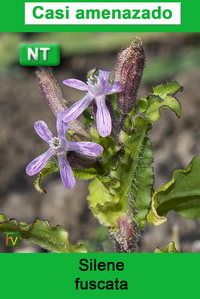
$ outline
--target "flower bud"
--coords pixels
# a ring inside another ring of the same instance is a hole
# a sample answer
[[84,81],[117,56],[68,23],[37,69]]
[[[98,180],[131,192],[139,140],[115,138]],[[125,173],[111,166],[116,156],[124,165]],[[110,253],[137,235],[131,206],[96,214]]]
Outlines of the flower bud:
[[40,90],[51,109],[55,115],[60,111],[63,110],[67,109],[67,107],[64,101],[64,96],[62,90],[57,81],[55,77],[51,68],[49,67],[37,67],[36,74],[39,81]]
[[145,55],[141,40],[140,38],[136,38],[131,44],[130,46],[124,49],[119,53],[115,73],[115,81],[116,81],[124,85],[124,91],[117,94],[117,100],[119,111],[124,115],[128,114],[132,109],[135,105],[136,99],[137,94],[143,71],[145,64]]

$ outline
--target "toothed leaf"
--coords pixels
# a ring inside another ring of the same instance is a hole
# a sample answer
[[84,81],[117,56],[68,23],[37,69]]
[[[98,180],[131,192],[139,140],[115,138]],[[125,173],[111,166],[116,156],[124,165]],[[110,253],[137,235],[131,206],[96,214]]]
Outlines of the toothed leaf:
[[24,222],[19,222],[15,219],[7,219],[5,215],[0,214],[0,232],[19,232],[21,238],[38,245],[43,248],[48,250],[52,252],[65,253],[85,253],[86,251],[85,247],[80,244],[76,246],[71,244],[69,241],[69,234],[64,228],[59,225],[55,227],[51,227],[50,223],[47,220],[43,221],[38,219],[32,224],[28,224]]
[[100,223],[107,227],[111,227],[116,230],[118,224],[118,220],[121,219],[126,209],[126,206],[121,203],[120,198],[117,196],[113,196],[110,192],[99,179],[95,178],[89,185],[89,192],[88,199],[89,205],[93,213],[98,219]]
[[179,253],[175,246],[174,242],[170,242],[164,249],[160,249],[158,248],[153,252],[158,253]]
[[167,82],[166,84],[160,85],[153,88],[153,93],[146,97],[141,98],[138,102],[138,104],[139,112],[146,118],[151,122],[155,122],[160,118],[161,114],[161,110],[165,109],[169,109],[173,111],[179,118],[181,114],[181,107],[179,101],[173,96],[178,92],[182,90],[182,88],[178,82]]
[[[150,207],[153,181],[153,173],[151,165],[153,160],[152,158],[151,143],[147,137],[147,133],[150,128],[148,121],[141,116],[130,113],[129,118],[126,123],[132,122],[132,129],[126,132],[121,130],[119,137],[120,145],[118,149],[115,153],[115,159],[112,159],[110,175],[110,181],[103,181],[101,176],[98,181],[96,178],[89,186],[89,204],[93,212],[102,224],[115,228],[117,227],[119,222],[123,217],[124,213],[132,214],[132,210],[130,203],[133,205],[135,213],[134,216],[139,227],[143,227],[146,222],[146,217]],[[112,212],[115,215],[112,217]]]
[[165,216],[169,211],[173,210],[180,214],[182,217],[190,219],[200,219],[200,157],[195,157],[191,162],[186,170],[177,170],[173,172],[172,178],[169,182],[155,192],[153,198],[152,207],[151,211],[148,216],[148,221],[154,225],[161,224],[158,222],[162,220],[167,220]]
[[56,160],[55,159],[51,161],[43,168],[43,170],[38,174],[38,178],[35,180],[34,185],[37,191],[39,191],[41,193],[46,193],[46,191],[41,185],[42,180],[48,175],[55,172],[58,172],[59,170],[58,164]]
[[135,216],[135,218],[140,227],[142,228],[145,226],[146,222],[146,218],[150,208],[150,206],[152,195],[154,179],[153,174],[153,169],[151,165],[153,162],[153,154],[151,148],[151,143],[147,136],[144,140],[143,147],[138,163],[137,169],[135,177],[135,181],[133,185],[133,190],[135,205],[134,203],[134,208],[135,208],[137,212]]
[[137,223],[140,228],[145,227],[146,219],[150,206],[152,196],[153,174],[153,170],[151,165],[153,161],[151,146],[151,142],[147,136],[147,133],[151,128],[147,120],[137,114],[132,120],[132,125],[133,129],[127,133],[123,132],[123,130],[120,134],[120,140],[125,147],[125,153],[123,157],[119,162],[118,168],[115,172],[115,174],[122,183],[120,184],[124,187],[120,189],[120,193],[124,201],[129,195],[129,201],[132,197],[132,203],[135,211],[134,216]]

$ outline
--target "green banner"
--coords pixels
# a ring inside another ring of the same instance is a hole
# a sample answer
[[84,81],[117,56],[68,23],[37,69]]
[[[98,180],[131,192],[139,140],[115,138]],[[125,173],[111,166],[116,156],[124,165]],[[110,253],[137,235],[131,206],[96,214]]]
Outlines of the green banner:
[[[199,276],[198,273],[198,266],[199,255],[178,254],[136,254],[132,255],[120,254],[36,254],[3,254],[1,260],[1,268],[4,275],[1,275],[1,292],[2,298],[40,298],[100,298],[104,297],[115,298],[119,296],[122,298],[158,298],[167,296],[173,298],[195,298],[199,292],[198,287]],[[159,274],[162,269],[162,275]]]
[[151,2],[138,0],[136,1],[89,1],[51,1],[42,1],[18,0],[20,1],[10,0],[1,4],[1,13],[0,24],[1,32],[64,32],[68,31],[75,32],[125,32],[132,32],[136,31],[141,32],[196,32],[200,31],[199,14],[200,2],[196,0],[190,1],[168,1],[156,0]]

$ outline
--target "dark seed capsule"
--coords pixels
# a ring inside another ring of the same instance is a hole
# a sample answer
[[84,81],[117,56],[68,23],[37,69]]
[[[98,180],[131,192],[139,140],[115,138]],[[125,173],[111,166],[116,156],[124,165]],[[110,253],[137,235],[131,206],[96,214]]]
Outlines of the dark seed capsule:
[[124,85],[125,87],[123,92],[117,94],[117,100],[119,111],[124,115],[128,114],[132,109],[134,106],[135,108],[136,98],[137,94],[145,64],[145,55],[141,40],[140,38],[136,38],[131,44],[130,46],[124,49],[119,53],[115,73],[115,81],[116,81]]

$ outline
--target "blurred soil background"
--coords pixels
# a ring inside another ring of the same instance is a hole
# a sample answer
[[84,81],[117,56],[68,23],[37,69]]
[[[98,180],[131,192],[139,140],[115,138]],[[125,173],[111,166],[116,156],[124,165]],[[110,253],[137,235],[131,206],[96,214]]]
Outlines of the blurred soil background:
[[[64,188],[58,175],[51,175],[42,183],[48,194],[39,194],[33,187],[34,178],[25,175],[25,167],[32,160],[47,149],[46,144],[38,137],[33,128],[33,123],[38,120],[45,120],[55,134],[55,118],[40,94],[34,68],[30,67],[21,67],[18,62],[19,56],[18,48],[21,43],[59,43],[62,51],[60,66],[53,69],[65,93],[66,97],[71,103],[81,98],[84,93],[78,91],[62,85],[63,80],[69,78],[76,78],[84,81],[88,70],[95,67],[105,70],[114,70],[117,52],[123,47],[128,46],[135,36],[141,36],[146,53],[147,62],[138,97],[145,95],[150,91],[152,86],[170,80],[176,80],[184,87],[184,91],[177,96],[182,105],[182,116],[180,120],[170,111],[163,111],[161,119],[154,126],[150,133],[153,144],[155,173],[155,188],[160,187],[170,179],[172,171],[178,168],[186,168],[193,156],[200,155],[200,33],[39,33],[35,34],[1,33],[0,38],[0,212],[5,214],[9,218],[14,218],[31,223],[37,218],[49,220],[52,226],[59,224],[65,227],[70,233],[70,240],[75,243],[81,239],[92,240],[103,238],[97,222],[87,207],[87,183],[83,181],[78,181],[74,190],[68,190]],[[180,252],[200,252],[200,222],[183,219],[174,213],[170,213],[168,222],[157,227],[147,226],[142,233],[140,244],[140,252],[153,252],[156,247],[164,248],[174,238],[180,242]],[[45,252],[37,246],[22,240],[20,247],[15,247],[13,252]],[[5,236],[0,233],[0,252],[12,252],[14,247],[5,247]]]

